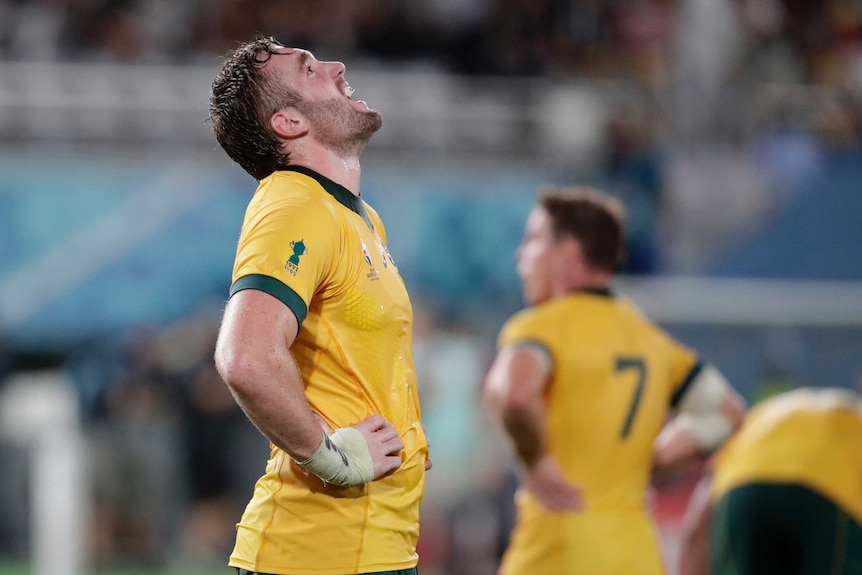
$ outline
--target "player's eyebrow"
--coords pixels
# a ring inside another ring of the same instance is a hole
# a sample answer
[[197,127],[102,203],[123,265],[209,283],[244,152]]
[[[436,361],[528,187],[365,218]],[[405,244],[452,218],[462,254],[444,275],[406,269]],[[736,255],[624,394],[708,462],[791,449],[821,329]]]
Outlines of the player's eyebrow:
[[299,60],[299,64],[298,64],[300,72],[305,68],[311,56],[310,52],[307,51],[302,49]]

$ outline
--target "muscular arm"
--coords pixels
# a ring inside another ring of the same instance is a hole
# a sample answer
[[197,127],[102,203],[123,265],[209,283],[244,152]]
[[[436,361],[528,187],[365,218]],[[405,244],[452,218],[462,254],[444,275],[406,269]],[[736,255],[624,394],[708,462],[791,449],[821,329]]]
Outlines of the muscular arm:
[[550,359],[542,356],[543,352],[531,345],[511,345],[502,349],[495,360],[488,374],[484,390],[484,396],[486,407],[493,418],[500,423],[507,433],[521,462],[528,466],[534,464],[545,452],[544,438],[545,410],[543,394],[548,375]]
[[570,511],[583,509],[583,505],[580,490],[567,481],[560,466],[546,450],[545,439],[546,413],[544,391],[551,371],[551,360],[546,351],[533,345],[517,344],[503,348],[492,365],[485,383],[484,396],[486,407],[492,417],[503,427],[512,444],[522,468],[522,481],[527,490],[549,511]]
[[321,427],[307,403],[299,370],[289,349],[298,331],[297,319],[291,310],[280,301],[264,292],[256,290],[244,290],[237,293],[228,301],[218,339],[215,358],[218,371],[229,387],[237,402],[252,422],[272,443],[299,461],[304,460],[313,454],[321,443]]
[[275,445],[325,480],[344,486],[356,485],[377,478],[398,468],[402,462],[398,454],[404,445],[393,425],[377,414],[349,428],[342,428],[329,435],[325,432],[320,419],[312,412],[305,396],[303,382],[297,365],[289,349],[298,333],[298,322],[292,311],[280,301],[264,292],[255,290],[243,290],[233,295],[227,304],[216,348],[215,360],[218,371],[229,387],[238,404],[258,429]]

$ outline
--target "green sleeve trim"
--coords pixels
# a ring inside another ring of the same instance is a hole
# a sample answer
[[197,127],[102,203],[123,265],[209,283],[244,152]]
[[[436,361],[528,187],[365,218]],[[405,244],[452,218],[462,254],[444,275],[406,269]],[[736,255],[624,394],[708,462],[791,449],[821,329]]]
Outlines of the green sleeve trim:
[[300,327],[307,315],[307,306],[301,297],[292,289],[274,277],[258,274],[251,274],[237,279],[232,285],[230,291],[231,298],[237,292],[248,289],[252,289],[264,292],[276,298],[286,305],[294,314]]
[[551,355],[550,349],[548,347],[545,343],[539,340],[530,338],[526,338],[522,339],[517,339],[511,342],[510,345],[524,345],[536,348],[545,353],[550,357]]
[[549,347],[543,342],[539,340],[530,338],[525,338],[523,339],[517,339],[509,343],[508,345],[515,346],[526,346],[535,349],[547,359],[547,365],[543,366],[548,369],[548,375],[554,370],[554,362],[553,355]]
[[671,407],[676,407],[680,402],[687,391],[693,382],[705,366],[705,362],[701,359],[698,359],[697,363],[694,365],[685,378],[682,383],[673,395],[671,399]]

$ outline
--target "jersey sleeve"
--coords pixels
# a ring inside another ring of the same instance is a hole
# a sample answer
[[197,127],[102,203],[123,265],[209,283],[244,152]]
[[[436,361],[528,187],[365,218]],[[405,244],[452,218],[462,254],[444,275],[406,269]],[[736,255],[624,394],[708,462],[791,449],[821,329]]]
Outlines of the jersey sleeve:
[[670,403],[671,407],[676,407],[682,399],[692,383],[705,365],[704,361],[696,352],[682,344],[670,339],[670,352],[671,356],[670,371],[670,375],[672,394]]
[[536,315],[533,310],[525,310],[516,314],[506,322],[500,332],[497,342],[497,348],[501,349],[509,345],[518,344],[524,344],[537,345],[550,351],[549,343],[547,341],[547,326]]
[[333,263],[339,261],[339,238],[337,217],[326,203],[317,201],[314,196],[298,190],[278,188],[278,193],[267,193],[273,190],[258,190],[263,196],[250,204],[239,240],[230,295],[245,289],[257,289],[276,297],[292,310],[301,326],[312,298],[331,274]]

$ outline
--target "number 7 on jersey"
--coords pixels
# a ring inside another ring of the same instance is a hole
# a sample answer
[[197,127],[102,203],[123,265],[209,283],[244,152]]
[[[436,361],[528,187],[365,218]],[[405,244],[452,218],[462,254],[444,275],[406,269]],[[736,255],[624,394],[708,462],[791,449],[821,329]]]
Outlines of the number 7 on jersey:
[[625,439],[630,433],[635,416],[642,397],[646,381],[647,370],[645,362],[643,358],[633,356],[629,357],[625,356],[621,356],[616,359],[615,369],[618,374],[629,371],[634,371],[637,376],[637,382],[628,412],[623,424],[620,434],[621,439]]

